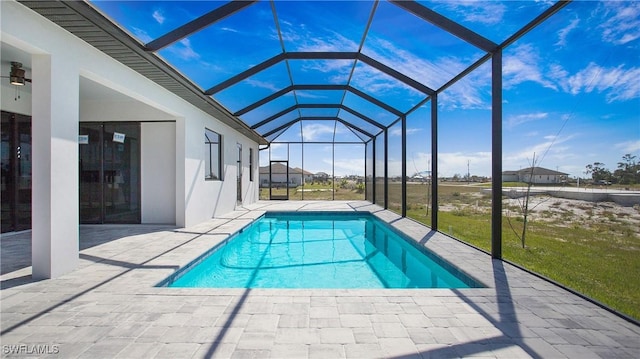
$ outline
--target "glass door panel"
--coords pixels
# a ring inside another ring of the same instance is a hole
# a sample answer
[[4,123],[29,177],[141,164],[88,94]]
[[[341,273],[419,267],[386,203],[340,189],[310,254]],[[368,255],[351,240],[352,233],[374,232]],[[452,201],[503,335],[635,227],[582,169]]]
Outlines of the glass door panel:
[[32,209],[32,162],[31,139],[31,116],[16,115],[16,139],[17,143],[16,154],[16,230],[20,230],[31,229]]
[[31,117],[2,111],[1,122],[1,151],[2,155],[1,166],[1,231],[4,232],[25,230],[31,228],[31,187],[32,171],[31,136]]
[[114,122],[112,123],[80,123],[80,223],[140,223],[141,219],[140,176],[140,123],[124,123]]
[[136,123],[104,123],[103,170],[104,223],[140,223],[141,214],[140,195],[140,125]]
[[102,211],[102,174],[102,124],[97,123],[81,123],[79,129],[80,140],[79,147],[79,189],[80,223],[102,223],[103,216]]
[[12,160],[14,153],[14,148],[12,139],[13,135],[12,125],[10,119],[10,114],[2,112],[1,125],[1,195],[1,224],[2,232],[15,231],[13,218],[14,208],[14,195],[15,191]]

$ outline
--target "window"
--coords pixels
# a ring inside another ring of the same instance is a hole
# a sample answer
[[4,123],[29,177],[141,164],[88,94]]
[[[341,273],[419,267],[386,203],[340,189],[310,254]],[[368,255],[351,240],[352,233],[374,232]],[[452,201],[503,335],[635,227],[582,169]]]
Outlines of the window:
[[215,132],[205,128],[205,180],[221,180],[221,165],[222,161],[221,154],[222,145],[221,136]]
[[249,151],[249,173],[250,181],[253,181],[254,179],[254,169],[253,171],[254,165],[254,155],[253,148],[250,148]]

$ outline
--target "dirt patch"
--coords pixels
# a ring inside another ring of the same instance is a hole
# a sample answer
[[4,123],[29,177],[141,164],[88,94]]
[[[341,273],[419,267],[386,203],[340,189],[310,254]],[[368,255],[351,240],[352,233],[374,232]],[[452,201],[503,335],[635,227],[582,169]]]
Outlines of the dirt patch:
[[[627,228],[631,228],[636,236],[640,236],[640,206],[628,207],[619,205],[613,202],[593,202],[558,198],[547,196],[535,196],[530,199],[529,208],[529,218],[534,221],[540,221],[552,223],[559,226],[570,227],[577,225],[588,227],[596,227],[603,224],[618,224]],[[522,212],[519,209],[523,200],[522,199],[505,199],[503,203],[506,214],[517,215]]]
[[[569,228],[579,226],[596,229],[605,226],[619,226],[621,231],[630,231],[640,239],[640,204],[633,207],[622,206],[612,202],[594,202],[553,197],[546,195],[537,195],[530,198],[529,207],[529,220],[549,223],[558,226]],[[482,195],[475,193],[463,193],[450,198],[448,202],[439,204],[439,210],[446,212],[456,212],[474,214],[491,213],[490,201],[486,201]],[[513,199],[503,198],[503,210],[505,215],[516,217],[521,216],[521,208],[524,198]]]

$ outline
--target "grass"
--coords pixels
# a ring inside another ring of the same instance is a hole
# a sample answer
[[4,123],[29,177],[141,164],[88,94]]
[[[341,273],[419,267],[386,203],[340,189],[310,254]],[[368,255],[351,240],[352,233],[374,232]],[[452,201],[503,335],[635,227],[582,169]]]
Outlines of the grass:
[[[304,187],[301,186],[293,188],[289,188],[289,200],[364,200],[365,196],[364,192],[361,192],[356,189],[346,188],[341,188],[337,182],[334,189],[332,184],[328,183],[314,183],[312,184],[305,184]],[[269,188],[260,188],[260,200],[269,200]],[[273,194],[282,196],[286,195],[286,188],[285,188],[271,190]]]
[[[548,211],[541,211],[541,215],[545,220],[534,220],[529,223],[526,245],[523,249],[520,240],[514,235],[505,217],[503,220],[503,258],[558,282],[633,318],[640,319],[640,236],[636,227],[629,223],[626,215],[617,215],[610,211],[598,216],[592,212],[586,213],[590,221],[588,225],[570,210],[555,214]],[[438,230],[490,252],[491,240],[491,202],[490,195],[482,193],[483,185],[440,183],[438,189],[440,210],[438,214]],[[431,209],[427,206],[430,190],[427,184],[408,183],[407,188],[407,216],[430,226]],[[399,212],[401,208],[401,183],[391,182],[388,195],[390,210]],[[335,200],[363,200],[365,195],[352,190],[341,189],[336,186]],[[304,199],[333,199],[331,191],[304,192]],[[291,189],[290,199],[301,199],[301,192]],[[306,189],[332,188],[319,186],[305,186]],[[511,220],[516,225],[522,225],[522,221]]]
[[[502,249],[504,258],[567,286],[633,318],[640,319],[640,237],[632,224],[625,222],[623,216],[615,216],[607,211],[593,226],[585,225],[569,212],[563,212],[556,221],[529,221],[526,248],[522,248],[520,240],[514,235],[505,217],[502,230],[503,238]],[[491,213],[455,210],[450,212],[442,211],[438,213],[438,224],[441,231],[490,252],[491,224]],[[455,193],[465,193],[458,186],[440,186],[440,206],[457,202],[469,205],[474,204],[478,195],[473,196],[455,195]],[[408,213],[412,217],[420,221],[419,216],[415,217]]]

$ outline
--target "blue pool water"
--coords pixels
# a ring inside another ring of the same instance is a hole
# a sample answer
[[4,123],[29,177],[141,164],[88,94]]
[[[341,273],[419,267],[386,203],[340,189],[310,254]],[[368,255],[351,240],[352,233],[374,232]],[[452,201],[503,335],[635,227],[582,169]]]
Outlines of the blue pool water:
[[166,281],[170,287],[266,288],[458,288],[481,287],[478,283],[436,256],[411,244],[383,222],[368,213],[347,212],[343,213],[268,213],[220,246],[212,250],[183,270],[175,274]]

